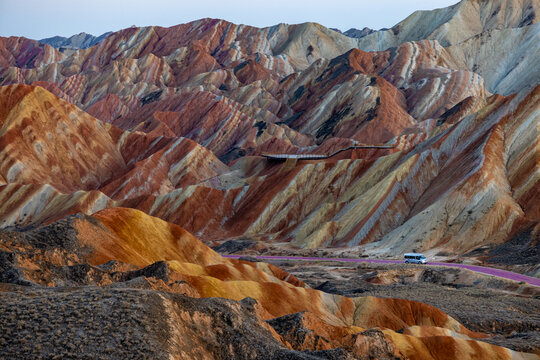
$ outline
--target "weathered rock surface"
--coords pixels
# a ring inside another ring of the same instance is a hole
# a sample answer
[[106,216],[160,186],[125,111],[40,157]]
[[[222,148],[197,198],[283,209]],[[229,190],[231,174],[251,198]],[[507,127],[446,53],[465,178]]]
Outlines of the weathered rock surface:
[[[483,340],[519,351],[530,352],[538,354],[540,350],[540,288],[486,276],[466,270],[450,268],[405,264],[373,264],[363,263],[356,265],[349,263],[323,262],[273,261],[274,264],[301,278],[312,287],[325,292],[349,296],[370,296],[399,298],[424,302],[441,309],[460,321],[472,330],[496,335]],[[422,328],[412,328],[403,332],[419,333]]]
[[445,8],[426,11],[417,11],[390,29],[383,30],[364,36],[360,43],[360,48],[372,47],[368,50],[383,50],[397,45],[404,42],[426,39],[438,40],[442,46],[456,45],[485,31],[504,28],[518,28],[539,23],[540,3],[536,0],[497,0],[493,1],[483,0],[463,0],[456,4]]
[[[263,263],[224,259],[181,228],[132,209],[109,209],[92,216],[75,216],[42,228],[12,233],[2,232],[2,254],[11,254],[0,264],[1,278],[15,285],[1,284],[3,335],[0,340],[4,354],[14,354],[17,350],[26,356],[46,355],[55,350],[78,354],[82,357],[93,351],[117,358],[134,347],[142,354],[157,357],[188,358],[197,351],[206,357],[275,358],[383,358],[421,356],[433,359],[448,353],[444,344],[450,344],[458,352],[497,359],[530,358],[526,355],[472,339],[487,336],[470,331],[444,313],[425,304],[396,299],[348,298],[306,288],[302,282],[279,268]],[[20,280],[5,276],[7,266],[20,272]],[[51,346],[45,347],[41,340],[54,336]],[[413,333],[416,326],[423,326],[422,333]],[[143,333],[147,341],[139,347]],[[408,334],[395,332],[404,328]],[[39,332],[33,331],[39,322]],[[32,346],[27,345],[33,335]]]
[[[317,161],[303,161],[290,165],[270,162],[257,157],[243,157],[227,167],[205,148],[183,137],[164,137],[155,133],[127,132],[97,120],[40,88],[16,85],[3,87],[2,142],[1,176],[5,184],[0,189],[2,200],[0,220],[4,226],[24,226],[50,222],[80,211],[91,213],[108,207],[121,206],[133,207],[180,225],[207,240],[239,236],[271,240],[286,240],[299,247],[362,246],[370,253],[395,255],[411,249],[442,251],[461,254],[482,246],[499,246],[540,220],[536,204],[538,197],[538,118],[539,87],[509,97],[477,95],[466,97],[471,88],[447,111],[450,95],[427,102],[414,90],[407,101],[416,101],[420,113],[430,107],[438,117],[410,127],[405,124],[393,131],[403,134],[389,141],[396,149],[347,150],[335,158]],[[404,98],[389,81],[411,82],[406,78],[376,77],[372,87],[381,93],[380,106],[374,112],[374,138],[379,128],[391,131],[385,124],[397,124],[380,109],[389,106],[406,115]],[[344,78],[350,76],[352,60],[372,55],[355,50],[334,61],[337,67],[345,67]],[[331,137],[321,143],[318,151],[331,151],[340,144],[352,145],[356,139],[344,141]],[[336,127],[354,129],[358,122],[346,116],[338,121]],[[457,73],[455,85],[446,85],[453,96],[457,95],[462,76]],[[417,43],[419,51],[435,51],[430,42]],[[220,121],[234,133],[243,127]],[[397,54],[416,50],[407,43]],[[175,124],[186,126],[183,122],[173,122],[167,128],[175,133]],[[305,125],[316,127],[316,117],[300,118],[313,120]],[[191,129],[198,131],[194,116]],[[54,136],[51,127],[61,133]],[[224,140],[214,135],[212,141]]]
[[5,80],[4,73],[6,72],[15,76],[16,81],[21,82],[23,78],[21,73],[22,69],[29,68],[33,68],[51,64],[64,59],[65,56],[48,44],[41,44],[36,41],[21,37],[0,37],[0,69],[2,69],[2,79]]
[[168,292],[162,292],[131,288],[29,289],[19,289],[3,286],[0,295],[2,301],[0,347],[5,358],[28,358],[61,356],[65,358],[83,359],[90,357],[104,357],[111,359],[140,358],[167,359],[315,359],[334,359],[329,352],[312,353],[292,351],[277,339],[269,326],[239,302],[216,298],[206,299],[197,299]]
[[[124,29],[85,49],[86,36],[72,39],[81,49],[59,49],[25,38],[0,38],[0,228],[0,280],[7,310],[1,313],[9,324],[23,316],[20,326],[11,327],[17,342],[0,339],[8,354],[19,348],[29,358],[36,349],[27,349],[30,329],[36,326],[34,310],[54,301],[61,316],[37,335],[58,340],[54,346],[62,349],[68,336],[65,321],[80,317],[71,310],[90,298],[82,318],[88,321],[118,305],[120,313],[135,312],[124,325],[133,331],[112,336],[103,329],[117,327],[108,315],[102,324],[74,326],[81,357],[94,351],[90,342],[100,333],[99,354],[122,357],[144,331],[151,335],[140,356],[188,358],[197,352],[208,358],[439,358],[537,358],[475,340],[486,335],[469,331],[461,323],[432,306],[400,299],[352,298],[311,289],[296,277],[270,264],[222,258],[194,236],[223,251],[285,249],[342,247],[367,256],[396,256],[411,250],[454,257],[475,254],[483,260],[523,267],[523,271],[535,272],[540,229],[540,113],[538,0],[463,1],[449,8],[414,14],[389,31],[362,31],[356,39],[314,23],[256,28],[210,18],[168,28],[154,27]],[[334,154],[319,160],[273,160],[260,156],[266,154]],[[167,318],[180,325],[181,333],[175,331]],[[146,296],[147,305],[130,300]],[[358,148],[373,143],[387,148]],[[360,51],[376,44],[378,52]],[[11,304],[21,302],[20,315]],[[519,256],[500,256],[515,251]],[[213,297],[229,299],[195,300]]]
[[[491,91],[506,95],[515,93],[528,86],[533,86],[540,83],[540,65],[534,59],[540,58],[540,24],[535,24],[518,28],[506,28],[489,30],[481,33],[447,49],[462,69],[469,69],[482,76],[485,80],[487,89]],[[500,49],[509,49],[504,51]]]
[[405,42],[427,39],[437,40],[442,46],[449,47],[456,60],[462,64],[463,68],[477,73],[485,78],[487,89],[491,92],[509,95],[529,86],[538,85],[539,77],[537,59],[540,53],[540,42],[539,23],[540,4],[538,0],[464,0],[450,7],[428,11],[417,11],[390,29],[385,29],[368,34],[360,38],[358,47],[366,51],[385,50]]

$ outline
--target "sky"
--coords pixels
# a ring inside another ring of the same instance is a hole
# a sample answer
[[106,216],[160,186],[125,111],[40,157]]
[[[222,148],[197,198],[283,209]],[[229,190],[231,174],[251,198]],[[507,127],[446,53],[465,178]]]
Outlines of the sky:
[[369,27],[375,29],[392,26],[416,10],[429,10],[455,4],[458,0],[270,0],[263,1],[249,0],[125,0],[96,0],[90,1],[68,0],[0,0],[0,36],[22,36],[34,39],[41,39],[57,35],[66,37],[83,32],[98,35],[108,31],[116,31],[133,25],[138,26],[158,25],[167,27],[207,17],[224,19],[235,23],[263,27],[283,23],[317,22],[327,27],[339,29],[343,31],[353,28]]

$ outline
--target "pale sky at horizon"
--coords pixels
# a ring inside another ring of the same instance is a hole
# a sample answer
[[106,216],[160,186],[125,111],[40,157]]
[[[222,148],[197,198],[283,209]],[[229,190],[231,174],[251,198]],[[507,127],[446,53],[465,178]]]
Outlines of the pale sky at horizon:
[[23,36],[33,39],[41,39],[57,35],[66,37],[83,32],[98,35],[108,31],[115,31],[132,26],[158,25],[167,27],[207,17],[224,19],[235,23],[263,27],[283,23],[317,22],[327,27],[339,29],[343,31],[353,28],[369,27],[375,29],[392,26],[406,17],[416,10],[428,10],[449,6],[458,2],[458,0],[328,0],[277,0],[261,2],[244,0],[219,1],[213,0],[145,0],[99,0],[82,2],[74,0],[0,0],[0,36]]

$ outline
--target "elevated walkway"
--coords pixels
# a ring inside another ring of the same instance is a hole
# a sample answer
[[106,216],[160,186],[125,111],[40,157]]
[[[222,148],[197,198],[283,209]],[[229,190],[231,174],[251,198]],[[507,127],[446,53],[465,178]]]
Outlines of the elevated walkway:
[[277,154],[263,153],[260,155],[268,159],[280,161],[287,161],[288,159],[305,160],[316,160],[327,159],[332,157],[344,151],[355,149],[392,149],[396,146],[372,145],[359,145],[357,146],[350,146],[350,147],[338,150],[330,154]]

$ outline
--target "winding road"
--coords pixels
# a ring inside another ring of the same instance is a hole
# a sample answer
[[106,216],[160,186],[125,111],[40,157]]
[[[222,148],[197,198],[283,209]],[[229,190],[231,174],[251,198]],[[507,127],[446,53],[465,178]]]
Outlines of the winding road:
[[[540,287],[540,279],[513,272],[487,267],[455,263],[431,262],[427,265],[453,267],[467,269],[475,272],[515,281],[521,282],[525,282],[531,285]],[[360,263],[364,262],[371,263],[389,263],[391,264],[404,263],[400,260],[384,260],[380,259],[354,258],[325,258],[313,257],[291,256],[266,256],[262,255],[258,256],[240,255],[222,255],[223,257],[230,258],[253,257],[260,260],[280,260],[303,261],[326,261],[343,262]]]

